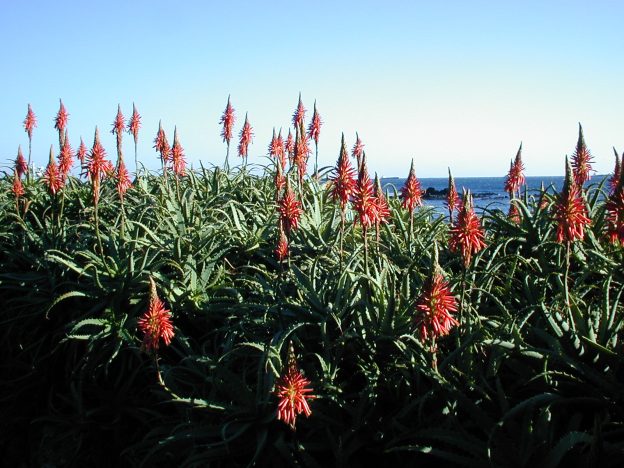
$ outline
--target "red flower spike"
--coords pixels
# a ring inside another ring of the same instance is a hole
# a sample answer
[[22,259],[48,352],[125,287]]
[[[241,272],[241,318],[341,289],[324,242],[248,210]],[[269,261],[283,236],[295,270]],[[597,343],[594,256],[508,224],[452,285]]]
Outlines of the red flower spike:
[[586,206],[582,198],[580,189],[575,179],[571,168],[566,156],[566,178],[564,186],[561,192],[558,196],[555,204],[553,208],[555,222],[557,223],[557,242],[562,243],[568,243],[578,239],[582,240],[584,237],[584,228],[590,224]]
[[275,254],[278,261],[282,261],[286,259],[289,255],[289,250],[288,239],[280,222],[279,233],[279,238],[277,246],[275,250]]
[[285,187],[286,183],[286,178],[283,171],[282,167],[280,163],[278,163],[276,167],[275,177],[274,179],[276,190],[276,200],[279,200],[281,191]]
[[225,141],[229,146],[232,136],[233,127],[235,120],[235,116],[234,109],[231,105],[230,100],[230,96],[228,96],[228,101],[225,109],[223,114],[220,119],[219,123],[223,125],[223,128],[221,134],[224,143]]
[[294,152],[295,144],[290,128],[289,131],[287,139],[285,145],[285,151],[286,151],[288,155],[289,163],[291,166],[294,164]]
[[431,337],[433,339],[443,336],[448,335],[451,329],[460,323],[451,315],[456,312],[458,308],[457,302],[455,297],[451,292],[448,283],[440,273],[436,271],[431,278],[427,280],[423,287],[423,290],[416,302],[416,313],[415,322],[422,342]]
[[269,155],[275,159],[276,165],[281,166],[282,171],[285,171],[286,160],[284,144],[283,139],[281,135],[281,129],[277,137],[273,128],[273,136],[268,148]]
[[64,180],[66,180],[71,169],[73,165],[73,158],[74,154],[69,141],[67,130],[65,130],[62,147],[59,156],[59,163],[58,165],[59,171]]
[[376,173],[375,175],[374,190],[373,195],[375,199],[376,209],[376,224],[377,226],[382,223],[387,223],[390,215],[390,210],[384,193],[381,184],[380,180]]
[[584,183],[591,179],[590,172],[592,168],[591,164],[593,159],[585,143],[581,124],[579,122],[579,136],[575,152],[572,157],[572,162],[573,174],[576,184],[581,191]]
[[624,247],[624,171],[622,167],[624,164],[624,153],[620,165],[619,177],[618,182],[613,192],[609,197],[605,205],[606,234],[610,241],[615,244],[620,244]]
[[184,156],[184,151],[179,141],[177,134],[177,126],[174,130],[174,141],[173,146],[171,149],[171,158],[172,168],[175,174],[179,176],[185,176],[185,166],[186,164]]
[[16,199],[18,199],[23,196],[25,192],[23,186],[22,182],[17,170],[14,170],[14,179],[12,187],[12,191]]
[[[620,175],[622,170],[622,166],[616,150],[614,147],[613,149],[615,157],[615,162],[614,171],[612,176],[609,181],[609,186],[611,194],[615,193],[620,179]],[[624,160],[624,152],[622,155],[622,160]]]
[[421,341],[425,341],[430,337],[435,339],[439,337],[448,335],[453,327],[459,325],[459,322],[451,315],[457,311],[457,301],[451,292],[448,283],[440,273],[436,272],[425,283],[421,294],[416,301],[416,314],[415,321]]
[[365,153],[363,153],[357,183],[353,195],[353,207],[357,214],[356,221],[359,221],[364,231],[372,226],[377,218],[377,206],[373,191],[373,186],[367,171],[365,159]]
[[360,159],[363,153],[363,149],[365,145],[362,143],[357,132],[356,133],[356,141],[352,149],[352,154],[351,152],[352,157],[356,158],[359,167]]
[[303,105],[301,98],[301,93],[299,93],[299,98],[297,107],[293,115],[292,121],[295,128],[298,129],[304,125],[306,111]]
[[158,298],[155,281],[150,277],[150,296],[148,309],[137,322],[138,328],[143,334],[143,340],[142,349],[147,352],[158,352],[160,339],[164,342],[166,346],[170,345],[171,341],[174,336],[174,331],[171,319],[171,314],[169,310],[165,308],[163,301]]
[[171,155],[171,148],[169,144],[165,133],[162,127],[161,121],[159,121],[159,128],[156,137],[154,141],[154,147],[160,154],[162,164],[166,167],[170,159]]
[[524,165],[521,159],[522,143],[521,143],[516,156],[515,161],[512,161],[509,172],[506,178],[504,188],[506,192],[513,194],[519,191],[521,186],[525,184],[526,180],[524,174]]
[[133,135],[134,142],[137,143],[139,130],[141,126],[141,117],[136,108],[133,102],[133,112],[127,126],[127,132]]
[[484,241],[485,236],[478,217],[474,212],[472,205],[472,198],[469,192],[464,194],[462,206],[458,213],[456,222],[450,230],[450,234],[449,247],[452,252],[460,251],[463,258],[465,268],[469,265],[473,254],[475,254],[482,250],[486,245]]
[[28,166],[26,161],[22,153],[21,146],[18,146],[18,151],[17,156],[15,162],[15,170],[19,178],[21,178],[24,174],[28,172]]
[[54,156],[53,145],[50,149],[49,162],[43,176],[42,180],[47,186],[50,194],[55,195],[63,188],[64,184],[63,180],[59,172]]
[[309,125],[308,130],[308,137],[314,140],[317,146],[320,134],[320,130],[322,123],[320,116],[317,111],[316,104],[316,100],[314,103],[314,109],[312,119]]
[[449,212],[449,219],[452,224],[453,214],[454,210],[459,210],[459,206],[461,202],[460,198],[457,191],[454,179],[451,173],[450,168],[448,168],[449,175],[448,184],[448,188],[447,195],[445,203]]
[[341,147],[335,170],[334,168],[335,177],[330,178],[331,189],[330,190],[330,194],[333,199],[340,201],[341,209],[344,210],[356,187],[355,171],[352,167],[348,156],[345,143],[344,134],[342,135]]
[[114,172],[114,168],[111,162],[106,159],[106,152],[100,141],[98,128],[96,126],[93,146],[87,158],[86,170],[86,174],[92,184],[93,195],[94,199],[94,205],[98,205],[101,181],[106,177],[112,175]]
[[123,199],[126,192],[132,185],[129,173],[124,163],[123,159],[119,160],[117,165],[115,178],[116,180],[116,187],[120,198]]
[[244,157],[248,157],[248,145],[252,142],[253,138],[253,134],[252,130],[253,130],[248,121],[247,113],[246,115],[244,124],[241,130],[239,135],[240,139],[238,147],[238,152],[239,156]]
[[307,400],[315,399],[315,396],[310,394],[314,391],[310,386],[311,382],[302,375],[298,368],[292,342],[289,347],[288,363],[286,368],[280,377],[276,381],[274,393],[278,399],[278,408],[277,419],[281,420],[289,426],[294,432],[295,428],[297,415],[303,413],[307,418],[312,414]]
[[86,146],[81,136],[80,140],[80,144],[76,154],[82,166],[84,166],[85,162],[85,160],[88,151]]
[[125,128],[125,119],[123,115],[119,103],[118,106],[118,113],[117,111],[116,117],[112,125],[113,129],[112,127],[111,133],[115,135],[119,138],[122,134]]
[[32,134],[34,129],[37,125],[36,116],[32,110],[31,106],[32,105],[28,104],[28,109],[26,117],[23,123],[24,124],[24,128],[28,135],[29,139],[32,139]]
[[407,179],[401,191],[400,197],[402,200],[402,206],[407,209],[410,213],[418,206],[422,206],[422,192],[420,183],[416,177],[413,159],[412,159],[410,171]]
[[520,216],[520,212],[516,204],[515,204],[513,198],[510,202],[510,205],[508,213],[508,219],[512,222],[516,224],[519,224],[521,219]]
[[69,115],[67,112],[65,106],[60,99],[60,105],[59,110],[55,118],[55,124],[54,128],[59,131],[59,135],[63,134],[65,130],[67,123]]
[[285,192],[278,203],[278,211],[281,223],[287,235],[289,235],[292,230],[298,228],[298,223],[302,213],[301,204],[296,198],[288,181],[287,180]]
[[304,131],[297,131],[295,140],[294,163],[297,168],[298,172],[298,178],[301,185],[307,169],[307,164],[309,156],[311,152],[307,136]]

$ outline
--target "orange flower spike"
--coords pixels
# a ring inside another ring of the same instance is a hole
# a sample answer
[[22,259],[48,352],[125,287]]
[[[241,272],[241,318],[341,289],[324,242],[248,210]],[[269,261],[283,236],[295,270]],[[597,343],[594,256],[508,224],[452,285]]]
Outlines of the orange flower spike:
[[21,149],[21,145],[19,146],[18,147],[18,151],[17,156],[15,162],[15,170],[19,178],[21,178],[24,174],[28,172],[28,166]]
[[282,261],[289,257],[289,249],[288,240],[284,230],[280,222],[279,233],[279,237],[277,246],[275,250],[275,254],[278,261]]
[[[605,207],[606,234],[609,240],[614,244],[619,244],[624,246],[624,170],[620,169],[618,183],[606,202]],[[624,154],[622,157],[621,169],[624,163]]]
[[106,159],[106,152],[100,141],[98,128],[96,126],[93,146],[87,158],[87,176],[92,183],[92,187],[94,200],[94,204],[97,205],[99,200],[99,193],[101,182],[104,178],[113,174],[114,172],[114,168],[111,162]]
[[375,199],[376,207],[376,225],[383,223],[387,223],[390,216],[390,210],[384,193],[381,184],[380,180],[375,173],[374,190],[373,195]]
[[28,104],[28,109],[26,117],[23,123],[25,131],[27,132],[29,139],[32,139],[32,134],[34,129],[37,125],[36,115],[33,112],[30,104]]
[[579,122],[579,135],[575,152],[572,157],[572,162],[573,174],[576,184],[581,191],[584,183],[591,179],[590,173],[592,169],[591,163],[593,159],[585,143],[581,124]]
[[330,190],[330,194],[333,199],[340,201],[341,209],[344,210],[350,198],[354,192],[356,186],[355,171],[352,167],[348,156],[344,136],[342,133],[341,148],[334,173],[335,175],[330,178],[331,189]]
[[314,103],[314,109],[311,121],[308,128],[308,137],[314,140],[317,146],[320,134],[320,130],[322,123],[320,116],[317,111],[316,104],[316,100]]
[[356,141],[352,149],[351,156],[357,159],[358,164],[359,166],[360,159],[363,153],[363,149],[365,145],[362,142],[359,137],[358,133],[356,131]]
[[253,140],[253,129],[249,123],[247,114],[246,113],[244,125],[239,134],[240,139],[238,147],[238,152],[239,156],[247,158],[248,154],[248,149],[249,145]]
[[422,206],[422,192],[420,183],[416,177],[413,158],[412,161],[410,171],[407,179],[401,191],[400,197],[402,200],[402,206],[407,209],[411,213],[418,206]]
[[524,174],[524,165],[521,158],[522,147],[522,143],[521,143],[517,153],[514,161],[512,161],[508,174],[505,181],[504,190],[509,193],[513,194],[519,191],[522,185],[526,184],[526,180]]
[[235,120],[235,111],[230,102],[230,96],[228,96],[227,104],[219,123],[223,126],[221,133],[224,143],[225,141],[229,147],[233,132],[233,127]]
[[447,195],[445,203],[449,212],[449,219],[452,224],[454,210],[459,210],[459,206],[461,202],[460,198],[457,191],[454,179],[451,173],[450,168],[448,168],[449,177],[448,180],[448,186]]
[[80,144],[76,154],[82,166],[84,166],[86,157],[88,152],[87,148],[81,136],[80,140]]
[[[614,171],[612,176],[609,181],[609,186],[611,194],[615,193],[617,187],[620,179],[620,175],[622,170],[622,165],[618,156],[617,152],[615,148],[613,148],[614,153],[615,157],[615,162]],[[624,154],[623,152],[622,157],[624,161]]]
[[156,287],[154,280],[150,276],[150,294],[148,310],[138,319],[137,324],[139,329],[143,334],[143,340],[142,349],[147,352],[158,352],[160,340],[164,342],[166,346],[170,345],[171,341],[175,334],[171,319],[171,314],[169,310],[165,308],[163,301],[158,297]]
[[311,410],[307,401],[317,397],[310,394],[314,391],[310,386],[310,381],[303,376],[298,368],[292,343],[290,343],[288,354],[288,363],[282,374],[276,381],[274,393],[278,399],[278,406],[277,419],[282,421],[288,425],[294,432],[296,425],[296,416],[302,413],[308,418],[311,414]]
[[434,267],[434,273],[425,283],[421,294],[416,302],[416,312],[415,323],[419,333],[420,338],[423,342],[429,338],[434,339],[448,334],[453,327],[460,324],[452,315],[457,312],[458,306],[455,296],[451,293],[448,282],[444,280],[442,274]]
[[133,135],[134,142],[137,143],[139,130],[141,126],[141,116],[138,112],[134,103],[133,104],[133,112],[127,126],[127,132]]
[[55,195],[62,189],[64,184],[61,176],[58,169],[54,156],[53,146],[51,146],[49,156],[49,161],[44,173],[42,180],[47,186],[50,194]]
[[353,206],[357,215],[356,220],[359,221],[364,231],[372,226],[377,218],[377,207],[375,198],[373,192],[373,186],[367,171],[365,157],[365,153],[363,153],[357,182],[353,196]]
[[69,141],[68,134],[67,130],[65,130],[62,147],[59,156],[59,171],[64,180],[66,180],[71,169],[73,165],[73,161],[74,153]]
[[285,150],[288,156],[289,162],[291,166],[294,164],[294,154],[295,144],[290,128],[289,131],[286,142],[285,143]]
[[68,120],[69,115],[64,105],[60,99],[60,105],[59,110],[55,118],[55,124],[54,128],[59,131],[59,135],[64,134]]
[[159,128],[156,137],[154,141],[154,147],[156,151],[160,153],[161,162],[165,168],[170,160],[171,154],[171,148],[169,144],[165,133],[162,127],[161,121],[159,121]]
[[14,170],[14,179],[12,187],[12,192],[16,199],[18,199],[23,196],[25,192],[23,186],[20,176],[18,174],[17,170]]
[[125,119],[123,115],[119,103],[118,106],[118,111],[116,115],[115,119],[112,125],[113,129],[112,127],[111,133],[115,135],[119,138],[122,135],[125,128]]
[[301,203],[296,199],[288,180],[287,179],[286,184],[285,192],[278,203],[278,211],[280,220],[287,235],[289,235],[291,231],[298,228],[298,223],[302,213]]
[[456,222],[450,230],[450,234],[449,247],[452,252],[460,252],[464,261],[464,266],[467,268],[470,263],[472,256],[482,250],[486,245],[484,241],[485,235],[482,229],[479,218],[474,212],[470,192],[464,193],[462,206],[459,211]]
[[120,198],[123,199],[126,192],[132,185],[129,173],[122,158],[118,163],[116,171],[116,187]]
[[292,121],[294,126],[296,129],[302,127],[304,123],[306,110],[303,105],[301,97],[301,93],[299,93],[298,105],[293,115]]
[[180,176],[184,176],[185,172],[186,162],[184,156],[184,151],[179,141],[177,131],[177,126],[174,129],[174,141],[173,145],[171,149],[171,160],[172,166],[174,173]]
[[580,186],[576,182],[575,176],[566,156],[566,177],[563,189],[559,195],[553,208],[555,221],[557,225],[557,242],[562,243],[568,243],[578,239],[583,240],[585,227],[589,225],[591,221],[588,217],[587,209],[581,194]]

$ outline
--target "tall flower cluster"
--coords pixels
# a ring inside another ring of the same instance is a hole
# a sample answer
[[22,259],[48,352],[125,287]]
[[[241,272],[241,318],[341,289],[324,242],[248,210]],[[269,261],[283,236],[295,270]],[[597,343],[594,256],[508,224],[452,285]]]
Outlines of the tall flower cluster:
[[284,193],[278,203],[279,220],[287,236],[290,235],[291,231],[298,228],[298,224],[302,213],[301,203],[296,198],[288,181],[287,181]]
[[[611,243],[624,245],[624,170],[620,170],[618,182],[613,192],[609,197],[606,203],[606,234]],[[621,168],[624,163],[624,153],[619,167]]]
[[340,201],[341,210],[344,211],[349,200],[355,190],[356,185],[355,172],[351,165],[347,152],[344,136],[342,133],[341,147],[334,174],[334,176],[330,177],[330,194],[333,199]]
[[314,391],[310,386],[311,382],[302,375],[298,367],[292,342],[289,347],[288,358],[288,363],[282,374],[276,381],[274,393],[278,397],[277,415],[277,419],[282,421],[295,430],[297,416],[302,413],[308,418],[311,414],[311,410],[307,401],[316,397],[310,394]]
[[171,148],[165,133],[162,127],[162,123],[159,120],[159,126],[156,137],[154,141],[154,149],[159,153],[163,169],[166,171],[167,164],[169,163],[171,155]]
[[420,183],[416,177],[413,158],[412,160],[410,171],[407,179],[401,191],[400,197],[402,201],[402,206],[412,213],[416,206],[422,206],[422,192]]
[[374,224],[377,218],[377,206],[372,183],[367,170],[365,158],[365,153],[362,156],[357,183],[353,195],[353,207],[356,212],[356,219],[360,224],[365,232]]
[[524,174],[524,165],[521,158],[522,147],[522,143],[521,143],[517,153],[514,161],[512,161],[510,165],[510,169],[506,177],[504,187],[505,191],[509,193],[511,198],[513,198],[514,194],[520,190],[521,186],[525,184],[526,180]]
[[308,137],[307,137],[306,133],[301,130],[297,130],[296,135],[294,149],[294,164],[297,168],[298,178],[300,185],[303,183],[303,179],[307,168],[307,162],[311,151],[309,147]]
[[54,128],[58,131],[59,135],[59,144],[61,148],[63,146],[64,138],[64,134],[66,127],[68,121],[69,115],[61,99],[59,109],[55,118],[55,124]]
[[296,129],[302,127],[304,123],[306,110],[303,105],[301,97],[301,93],[299,93],[299,97],[297,106],[293,115],[292,121],[294,126]]
[[279,194],[284,186],[285,184],[285,178],[284,174],[286,170],[286,157],[284,143],[280,130],[279,134],[277,137],[274,128],[273,130],[273,136],[268,148],[269,155],[275,162],[275,182],[277,197],[279,200]]
[[284,230],[282,223],[279,223],[278,242],[274,253],[278,261],[282,261],[289,257],[289,248],[288,239]]
[[379,178],[375,173],[374,189],[373,194],[375,200],[376,210],[376,217],[375,222],[377,231],[379,231],[379,226],[383,223],[387,223],[390,216],[390,209]]
[[464,266],[467,267],[470,263],[472,256],[482,250],[486,245],[484,241],[485,235],[483,231],[478,217],[473,210],[472,199],[470,192],[464,194],[462,206],[459,210],[455,224],[451,227],[450,232],[449,248],[453,252],[460,252],[464,261]]
[[112,123],[112,127],[111,133],[116,136],[118,151],[121,147],[122,137],[126,124],[125,123],[125,119],[122,112],[119,103],[118,105],[118,111],[115,118],[114,122]]
[[355,158],[356,158],[357,163],[358,168],[359,167],[361,158],[364,150],[364,145],[361,140],[358,133],[356,131],[356,141],[352,149],[351,156]]
[[566,156],[566,177],[564,186],[553,207],[554,217],[557,227],[557,242],[562,243],[570,243],[577,239],[583,240],[585,227],[589,225],[590,221],[585,203],[581,195],[581,190],[576,178],[576,173],[573,174],[572,170]]
[[141,126],[141,116],[138,112],[134,103],[133,104],[133,112],[127,126],[127,132],[132,134],[136,146],[138,140],[138,136],[139,130]]
[[289,163],[292,166],[294,163],[294,154],[295,144],[290,128],[289,131],[286,142],[285,143],[285,151],[288,155]]
[[46,167],[42,180],[46,185],[51,195],[55,195],[64,187],[64,182],[62,177],[59,172],[54,156],[53,146],[50,147],[49,160],[48,164]]
[[32,138],[32,134],[34,129],[37,125],[36,116],[33,111],[30,104],[28,104],[28,108],[26,117],[23,123],[25,131],[26,131],[30,141]]
[[63,142],[59,156],[59,162],[58,166],[60,174],[65,182],[73,165],[73,161],[74,153],[69,141],[68,134],[67,130],[65,130]]
[[457,302],[455,296],[451,293],[449,285],[441,273],[434,267],[434,273],[425,283],[421,294],[416,301],[416,310],[415,323],[421,340],[425,341],[430,338],[434,339],[448,334],[453,327],[459,325],[458,321],[452,316],[458,309]]
[[143,340],[142,349],[149,353],[158,351],[160,339],[168,346],[174,336],[174,331],[171,319],[171,314],[169,310],[165,308],[163,301],[158,297],[156,287],[154,280],[150,276],[150,294],[148,310],[138,319],[137,324],[139,329],[143,334]]
[[99,139],[99,132],[96,126],[95,133],[94,142],[91,150],[87,157],[87,161],[86,170],[88,179],[91,181],[94,201],[94,205],[98,206],[101,182],[107,176],[113,174],[114,170],[111,162],[106,159],[106,152]]
[[320,134],[320,130],[322,123],[320,116],[317,111],[316,102],[315,100],[314,105],[314,109],[311,121],[310,121],[307,134],[309,138],[314,140],[317,146]]
[[18,146],[18,151],[17,156],[15,162],[15,170],[18,175],[20,178],[25,174],[26,174],[28,170],[28,166],[24,157],[22,153],[21,146]]
[[240,139],[238,147],[238,155],[247,159],[248,155],[248,149],[249,145],[252,141],[253,135],[252,128],[248,121],[248,117],[246,113],[245,117],[245,121],[243,127],[240,132]]
[[13,194],[17,200],[25,194],[25,193],[21,179],[19,175],[17,169],[15,169],[14,172],[14,178],[13,182],[12,189]]
[[[613,174],[609,181],[609,188],[611,194],[615,193],[621,176],[622,169],[622,165],[618,156],[618,154],[615,148],[613,148],[614,153],[615,157],[615,164]],[[622,154],[622,160],[624,160],[624,151]]]
[[226,142],[229,147],[233,132],[233,128],[235,117],[234,109],[231,104],[230,99],[229,95],[226,107],[220,119],[220,123],[223,127],[221,133],[224,142]]
[[575,182],[579,189],[582,189],[584,183],[591,179],[590,172],[592,169],[591,162],[592,164],[592,157],[585,143],[581,124],[579,122],[579,135],[575,151],[572,157],[572,161],[573,175]]
[[177,126],[174,129],[174,140],[173,145],[171,149],[171,163],[173,171],[177,176],[184,176],[186,164],[184,156],[184,151],[179,141],[177,131]]
[[461,202],[461,200],[458,194],[453,176],[452,176],[450,168],[448,170],[449,175],[448,180],[447,196],[446,199],[445,204],[449,212],[449,220],[451,224],[453,221],[453,214],[455,210],[459,210],[459,206]]

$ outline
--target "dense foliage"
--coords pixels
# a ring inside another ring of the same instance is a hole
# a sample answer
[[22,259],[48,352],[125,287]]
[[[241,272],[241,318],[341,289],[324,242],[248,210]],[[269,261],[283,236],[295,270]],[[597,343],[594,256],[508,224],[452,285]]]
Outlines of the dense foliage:
[[[406,212],[396,191],[388,196],[389,221],[362,231],[355,211],[332,200],[327,185],[310,176],[300,185],[295,171],[287,177],[302,211],[297,227],[288,231],[288,256],[279,262],[275,251],[281,237],[273,166],[254,176],[245,168],[187,171],[184,176],[141,173],[121,200],[113,178],[103,179],[97,207],[93,203],[92,185],[69,176],[63,189],[52,195],[43,181],[28,177],[19,203],[12,192],[13,176],[0,181],[0,414],[0,450],[8,466],[51,464],[57,466],[369,466],[375,463],[474,466],[620,466],[624,461],[624,366],[622,338],[623,248],[605,236],[605,187],[592,185],[581,193],[591,222],[582,240],[558,242],[552,207],[559,195],[549,190],[512,201],[517,210],[512,218],[499,211],[486,212],[481,219],[487,245],[466,263],[458,252],[449,251],[449,221],[425,206]],[[291,341],[299,368],[312,389],[309,418],[299,414],[295,430],[277,418],[276,383],[287,367]],[[442,274],[457,302],[457,327],[448,321],[448,335],[422,336],[422,295],[433,276]],[[137,323],[150,305],[150,278],[154,279],[159,296],[171,313],[174,335],[169,346],[161,341],[158,350],[146,349]]]

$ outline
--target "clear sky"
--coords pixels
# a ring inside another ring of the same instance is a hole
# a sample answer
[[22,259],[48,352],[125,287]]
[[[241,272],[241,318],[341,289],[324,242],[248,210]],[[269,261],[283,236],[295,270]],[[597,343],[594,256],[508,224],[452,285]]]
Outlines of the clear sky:
[[[287,130],[300,91],[310,117],[315,98],[323,121],[319,145],[319,165],[335,165],[342,131],[352,147],[357,130],[365,144],[370,169],[384,176],[405,176],[413,156],[418,177],[444,176],[449,165],[456,176],[504,176],[521,140],[527,175],[555,175],[563,172],[563,157],[574,150],[580,120],[598,173],[610,173],[614,163],[612,147],[624,152],[624,1],[365,1],[149,1],[1,1],[0,6],[0,49],[2,54],[0,132],[0,164],[4,170],[20,144],[27,150],[28,142],[22,123],[30,102],[39,120],[33,139],[33,161],[40,166],[46,162],[50,144],[58,142],[52,122],[62,97],[70,116],[68,127],[71,144],[76,149],[81,135],[90,147],[96,124],[103,130],[103,142],[111,158],[115,153],[111,125],[119,103],[128,118],[134,101],[143,118],[138,157],[149,169],[160,165],[152,144],[160,118],[171,141],[175,124],[190,163],[222,164],[225,153],[218,123],[229,93],[236,112],[236,136],[247,112],[255,134],[248,161],[263,163],[273,126]],[[131,138],[125,136],[128,166],[134,166]]]

